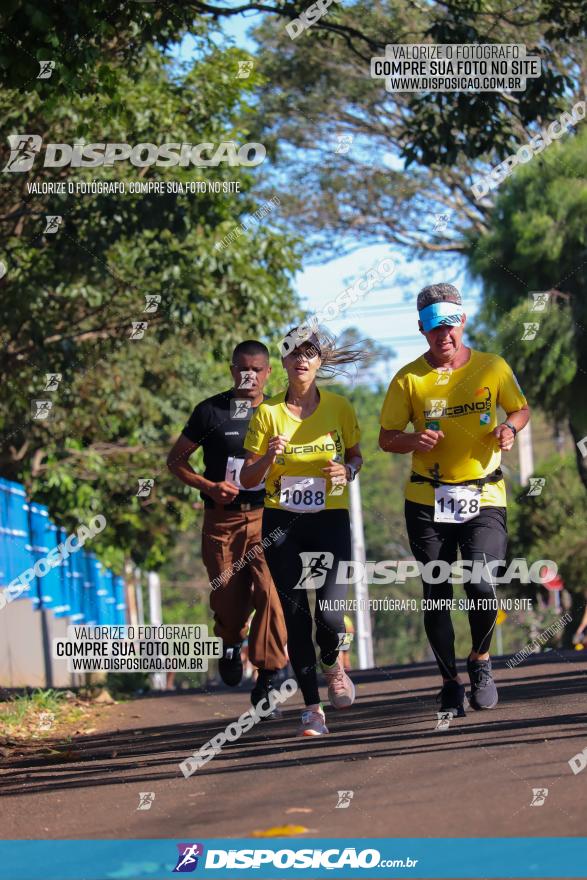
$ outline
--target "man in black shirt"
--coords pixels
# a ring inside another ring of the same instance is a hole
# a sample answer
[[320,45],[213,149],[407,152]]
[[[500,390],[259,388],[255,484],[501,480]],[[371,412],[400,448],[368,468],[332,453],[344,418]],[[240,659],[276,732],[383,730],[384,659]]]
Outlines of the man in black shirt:
[[[249,658],[259,669],[259,676],[251,697],[254,705],[268,695],[272,674],[288,664],[285,652],[286,632],[281,605],[267,566],[261,544],[262,515],[265,491],[263,482],[250,490],[243,489],[238,478],[246,454],[243,445],[250,418],[264,398],[263,389],[270,370],[268,349],[261,342],[250,340],[237,344],[232,356],[231,371],[234,382],[233,388],[204,400],[197,405],[167,459],[169,470],[187,485],[199,490],[205,506],[202,540],[202,556],[211,584],[210,604],[215,620],[214,633],[223,639],[224,649],[219,665],[220,676],[227,685],[237,686],[242,678],[241,644],[247,633],[247,620],[254,609],[249,636]],[[190,456],[201,445],[204,455],[204,475],[196,473],[189,463]]]

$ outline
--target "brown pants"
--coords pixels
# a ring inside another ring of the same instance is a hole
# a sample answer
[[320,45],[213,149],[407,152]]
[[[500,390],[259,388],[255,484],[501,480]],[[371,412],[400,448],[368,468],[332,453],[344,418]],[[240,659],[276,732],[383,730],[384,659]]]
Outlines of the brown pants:
[[262,508],[249,511],[228,511],[221,509],[205,509],[202,536],[202,558],[211,583],[210,606],[214,614],[216,636],[222,638],[225,646],[241,643],[247,634],[247,621],[252,611],[255,610],[248,638],[250,660],[257,667],[270,670],[282,669],[287,663],[285,647],[287,637],[281,604],[267,565],[261,544]]

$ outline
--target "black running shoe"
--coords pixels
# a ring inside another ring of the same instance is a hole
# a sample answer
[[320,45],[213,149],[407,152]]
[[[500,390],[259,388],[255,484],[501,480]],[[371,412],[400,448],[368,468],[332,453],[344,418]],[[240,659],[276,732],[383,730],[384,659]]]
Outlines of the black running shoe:
[[440,712],[452,712],[454,717],[465,717],[464,701],[465,697],[465,686],[452,679],[445,681],[441,690],[437,696],[437,700],[441,701]]
[[471,686],[471,693],[470,702],[472,707],[477,710],[490,709],[494,707],[498,702],[498,694],[496,686],[492,676],[492,671],[491,660],[471,660],[470,657],[467,661],[467,670],[469,675]]
[[243,666],[240,653],[241,645],[237,644],[224,647],[223,657],[219,661],[218,666],[220,675],[224,683],[229,686],[234,687],[241,683],[243,671]]
[[[251,702],[254,707],[264,699],[268,701],[269,693],[275,686],[273,678],[275,674],[273,671],[260,669],[257,680],[251,692]],[[265,715],[261,716],[261,720],[276,720],[282,717],[282,713],[276,704],[271,712]]]

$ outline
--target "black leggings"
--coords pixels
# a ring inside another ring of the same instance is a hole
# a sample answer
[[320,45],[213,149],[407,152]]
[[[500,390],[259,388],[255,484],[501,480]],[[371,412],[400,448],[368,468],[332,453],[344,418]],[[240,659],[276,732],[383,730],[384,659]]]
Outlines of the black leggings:
[[[323,580],[323,585],[317,589],[315,615],[317,643],[321,651],[321,659],[327,666],[336,662],[342,637],[345,631],[344,612],[335,600],[346,598],[348,584],[337,584],[338,561],[348,561],[351,557],[351,542],[349,512],[345,510],[325,510],[314,513],[299,513],[265,508],[263,515],[263,535],[266,559],[283,608],[288,637],[287,646],[290,659],[306,705],[320,703],[316,667],[316,654],[312,637],[312,620],[306,588],[294,589],[309,566],[314,563],[316,574],[313,582],[317,585]],[[271,539],[270,534],[279,527],[283,534]],[[331,607],[323,608],[322,601],[327,600]],[[307,564],[304,571],[302,553]]]
[[[416,560],[422,563],[439,560],[451,563],[456,561],[458,547],[463,560],[490,562],[494,560],[504,560],[507,546],[507,516],[505,508],[491,507],[482,507],[478,516],[466,522],[457,524],[434,522],[434,506],[405,501],[406,527],[411,548]],[[453,678],[457,675],[454,642],[454,632],[449,609],[424,611],[425,629],[443,678]],[[489,649],[497,615],[496,602],[485,603],[468,611],[472,642],[472,651],[485,654]],[[485,568],[479,565],[480,576],[477,583],[465,583],[464,588],[469,600],[496,600],[495,585]],[[453,599],[453,587],[449,581],[438,583],[427,583],[423,574],[424,599]],[[494,575],[499,575],[499,568],[496,568]]]

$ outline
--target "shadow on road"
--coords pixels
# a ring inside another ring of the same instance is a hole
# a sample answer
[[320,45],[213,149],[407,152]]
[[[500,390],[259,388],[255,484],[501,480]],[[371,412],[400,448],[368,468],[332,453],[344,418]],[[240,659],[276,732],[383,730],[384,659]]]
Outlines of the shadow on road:
[[[373,685],[376,692],[362,695],[360,687],[356,705],[346,713],[329,713],[332,734],[320,741],[294,737],[300,710],[286,711],[282,719],[258,725],[234,743],[228,743],[216,758],[197,772],[198,778],[216,774],[259,773],[297,765],[302,758],[305,766],[451,751],[503,747],[569,739],[586,732],[587,712],[549,713],[548,697],[574,696],[587,692],[585,659],[572,652],[554,652],[532,658],[516,669],[503,671],[506,660],[494,662],[500,691],[500,706],[492,713],[476,713],[469,709],[466,719],[455,719],[447,731],[436,732],[437,686],[418,686],[418,679],[434,675],[434,665],[426,664],[353,673],[357,685]],[[66,744],[45,742],[57,754],[20,756],[6,762],[0,775],[0,792],[5,796],[34,794],[101,785],[115,785],[127,781],[144,783],[170,779],[184,780],[177,764],[225,727],[234,717],[199,722],[167,724],[81,736]],[[152,713],[159,720],[166,704],[151,699]],[[562,671],[549,670],[550,665],[566,660],[569,666]]]

